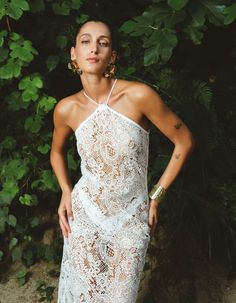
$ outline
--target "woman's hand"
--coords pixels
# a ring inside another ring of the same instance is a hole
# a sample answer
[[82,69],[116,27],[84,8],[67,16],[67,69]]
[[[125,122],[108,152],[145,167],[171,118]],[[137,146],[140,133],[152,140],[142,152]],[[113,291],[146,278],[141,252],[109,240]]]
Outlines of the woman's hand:
[[158,202],[154,200],[150,200],[149,216],[149,220],[148,223],[150,228],[150,232],[151,238],[154,234],[155,230],[158,220]]
[[59,219],[59,223],[62,231],[62,234],[67,237],[68,237],[68,233],[71,233],[71,228],[70,230],[69,222],[68,218],[74,219],[73,216],[71,198],[71,191],[67,191],[69,192],[62,192],[62,195],[60,203],[58,210]]

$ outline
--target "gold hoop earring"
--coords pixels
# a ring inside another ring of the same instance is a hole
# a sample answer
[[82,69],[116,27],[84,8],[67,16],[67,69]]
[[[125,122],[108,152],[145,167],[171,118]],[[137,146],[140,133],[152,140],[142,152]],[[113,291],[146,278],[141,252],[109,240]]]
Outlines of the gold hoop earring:
[[109,63],[107,67],[105,72],[104,73],[104,77],[107,78],[113,78],[115,76],[116,70],[117,69],[115,64],[113,63]]
[[73,73],[81,75],[83,73],[81,69],[79,67],[76,61],[77,60],[72,60],[72,61],[68,63],[68,67],[71,71],[72,70]]

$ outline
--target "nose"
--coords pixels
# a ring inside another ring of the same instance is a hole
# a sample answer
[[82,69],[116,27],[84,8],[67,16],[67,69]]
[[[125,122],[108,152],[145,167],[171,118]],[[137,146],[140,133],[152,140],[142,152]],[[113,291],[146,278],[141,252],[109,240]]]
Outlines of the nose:
[[97,49],[93,49],[92,51],[91,49],[91,53],[98,54],[98,53]]
[[98,54],[98,46],[96,42],[92,44],[91,53]]

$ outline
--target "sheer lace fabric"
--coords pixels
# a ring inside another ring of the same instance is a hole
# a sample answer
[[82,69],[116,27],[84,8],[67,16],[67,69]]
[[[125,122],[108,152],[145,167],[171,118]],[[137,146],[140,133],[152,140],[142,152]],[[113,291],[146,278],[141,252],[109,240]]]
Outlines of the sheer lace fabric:
[[149,133],[133,121],[112,109],[106,102],[97,106],[96,110],[76,129],[75,134],[77,141],[77,149],[81,159],[81,168],[82,176],[75,185],[71,194],[74,219],[69,221],[72,232],[68,238],[64,237],[64,242],[58,293],[58,303],[132,303],[136,302],[141,273],[144,267],[146,251],[150,240],[148,222],[149,202],[147,188],[147,176]]

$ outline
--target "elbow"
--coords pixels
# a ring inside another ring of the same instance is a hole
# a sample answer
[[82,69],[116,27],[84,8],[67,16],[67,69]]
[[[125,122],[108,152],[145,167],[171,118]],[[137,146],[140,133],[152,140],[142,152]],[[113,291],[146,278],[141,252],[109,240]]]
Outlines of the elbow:
[[192,153],[195,148],[196,142],[194,136],[193,137],[192,133],[189,133],[188,137],[186,141],[187,141],[186,144],[187,153],[189,154]]
[[52,168],[54,168],[54,165],[57,160],[56,157],[57,159],[56,154],[56,152],[52,149],[51,148],[50,155],[50,163]]

